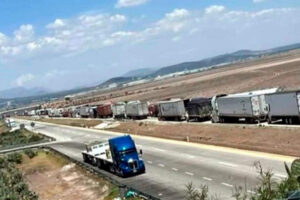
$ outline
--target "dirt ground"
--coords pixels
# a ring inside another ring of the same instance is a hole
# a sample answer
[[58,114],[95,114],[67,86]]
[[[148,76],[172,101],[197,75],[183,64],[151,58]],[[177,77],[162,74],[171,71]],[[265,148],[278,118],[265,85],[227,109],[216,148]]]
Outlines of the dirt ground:
[[250,150],[273,153],[300,157],[300,128],[288,128],[266,127],[235,125],[223,125],[217,124],[213,125],[195,124],[166,124],[162,125],[145,122],[121,122],[120,126],[108,130],[119,132],[124,132],[137,135],[143,135],[176,140],[187,141],[187,135],[190,142],[208,144]]
[[84,101],[81,99],[100,99],[95,104],[105,103],[109,101],[115,102],[129,100],[157,101],[169,98],[187,98],[201,96],[210,97],[217,94],[241,92],[250,90],[274,87],[279,87],[291,89],[299,88],[300,84],[300,50],[297,50],[277,55],[268,56],[258,60],[251,60],[229,65],[225,67],[210,70],[198,73],[166,79],[158,81],[154,81],[147,83],[120,89],[114,89],[110,91],[100,92],[93,92],[93,97],[92,94],[73,100],[73,104],[80,103],[88,103],[88,101]]
[[0,134],[4,132],[10,131],[9,130],[9,128],[5,125],[4,121],[0,120]]
[[39,196],[39,200],[57,200],[61,199],[66,200],[108,200],[113,199],[110,194],[114,188],[110,183],[89,173],[72,163],[70,163],[63,158],[51,152],[47,153],[40,151],[36,157],[30,159],[26,156],[22,156],[24,157],[22,164],[18,166],[24,175],[25,179],[28,183],[31,190],[36,192]]

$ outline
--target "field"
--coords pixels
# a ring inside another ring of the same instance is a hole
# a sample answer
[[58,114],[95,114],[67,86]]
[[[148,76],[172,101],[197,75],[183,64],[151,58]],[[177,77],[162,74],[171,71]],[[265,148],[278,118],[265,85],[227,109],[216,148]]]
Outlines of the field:
[[23,156],[23,162],[18,167],[24,176],[29,186],[30,190],[35,191],[38,195],[40,200],[55,199],[73,200],[76,199],[92,200],[99,199],[110,200],[117,196],[118,192],[117,188],[108,182],[84,170],[52,152],[46,152],[40,151],[36,157],[30,159],[26,156]]
[[227,65],[227,66],[202,72],[158,81],[154,81],[147,83],[120,89],[112,89],[114,90],[99,93],[92,96],[82,97],[78,97],[77,101],[80,102],[80,99],[93,98],[106,98],[96,103],[104,103],[108,101],[118,102],[119,101],[132,100],[157,101],[169,98],[178,98],[176,97],[187,98],[201,96],[210,97],[217,94],[230,93],[246,91],[257,89],[276,87],[288,88],[289,89],[299,88],[300,84],[300,49],[283,54],[270,56],[257,60],[247,61],[240,63]]
[[296,128],[253,126],[234,125],[226,124],[227,125],[219,124],[194,124],[190,123],[188,124],[184,123],[180,124],[155,124],[147,122],[121,122],[120,126],[108,130],[119,132],[123,132],[138,135],[142,135],[176,140],[185,141],[189,140],[190,142],[215,145],[250,150],[273,153],[292,156],[300,157],[300,129]]

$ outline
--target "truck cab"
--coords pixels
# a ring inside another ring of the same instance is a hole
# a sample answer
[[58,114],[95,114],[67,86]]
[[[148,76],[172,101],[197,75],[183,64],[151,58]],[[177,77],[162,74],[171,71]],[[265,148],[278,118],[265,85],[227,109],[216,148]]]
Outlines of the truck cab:
[[88,163],[98,167],[109,171],[120,176],[125,177],[131,176],[133,175],[145,173],[145,166],[143,161],[140,157],[133,139],[128,135],[112,138],[107,141],[98,142],[94,142],[86,146],[86,151],[82,152],[83,157],[84,161]]

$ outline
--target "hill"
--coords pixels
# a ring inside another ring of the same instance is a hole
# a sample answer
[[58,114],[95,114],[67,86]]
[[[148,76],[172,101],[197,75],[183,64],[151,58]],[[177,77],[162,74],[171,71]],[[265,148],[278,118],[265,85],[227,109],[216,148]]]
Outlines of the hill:
[[156,68],[139,68],[141,69],[132,70],[123,75],[123,77],[141,77],[148,76],[148,75],[153,73],[159,69]]
[[266,50],[258,51],[244,50],[240,50],[236,52],[221,55],[201,60],[200,61],[186,62],[174,65],[164,67],[149,75],[152,77],[160,76],[182,71],[189,70],[198,69],[213,66],[229,63],[237,62],[249,59],[258,58],[264,56],[275,54],[292,50],[300,48],[300,43],[296,44],[294,44],[275,48]]
[[17,88],[13,88],[5,90],[0,91],[0,98],[5,99],[15,98],[19,97],[23,97],[34,96],[46,94],[50,92],[50,91],[43,88],[31,88],[29,89],[21,87],[15,87]]

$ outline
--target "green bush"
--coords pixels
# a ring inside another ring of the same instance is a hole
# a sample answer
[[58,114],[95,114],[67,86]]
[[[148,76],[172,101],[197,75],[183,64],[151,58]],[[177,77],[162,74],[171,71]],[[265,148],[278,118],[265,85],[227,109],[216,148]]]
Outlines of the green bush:
[[18,163],[16,164],[21,164],[22,162],[22,155],[19,153],[11,153],[13,154],[8,154],[7,158],[9,162]]
[[31,159],[34,158],[37,154],[37,152],[36,152],[31,149],[28,149],[23,152]]

